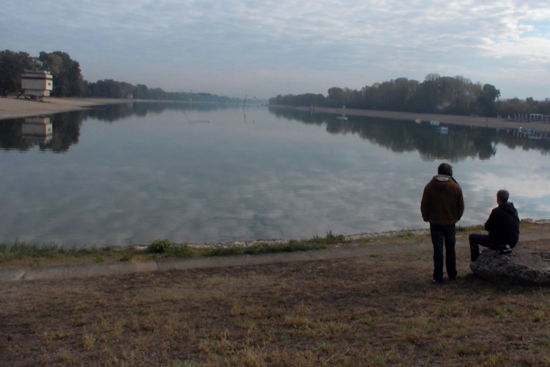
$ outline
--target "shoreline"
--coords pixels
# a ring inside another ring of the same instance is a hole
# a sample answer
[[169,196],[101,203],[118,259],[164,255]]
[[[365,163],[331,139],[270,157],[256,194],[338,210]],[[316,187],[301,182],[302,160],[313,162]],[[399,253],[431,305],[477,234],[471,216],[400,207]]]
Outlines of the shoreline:
[[85,98],[67,98],[47,97],[42,101],[23,99],[9,98],[0,98],[0,120],[30,117],[41,115],[47,115],[72,111],[85,110],[97,106],[113,104],[119,104],[139,101],[141,100],[121,99]]
[[[480,117],[453,115],[387,111],[315,107],[315,112],[334,114],[340,114],[344,113],[348,116],[360,116],[413,121],[419,119],[423,122],[428,122],[432,120],[436,120],[443,124],[466,126],[481,128],[508,129],[528,128],[540,132],[550,133],[550,123],[518,121],[489,117]],[[9,98],[0,98],[0,120],[29,117],[89,109],[93,107],[105,105],[140,102],[149,102],[149,100],[123,99],[85,98],[68,98],[46,97],[43,102],[32,100]],[[310,111],[310,107],[267,105],[272,108],[289,109],[301,111]],[[159,102],[173,102],[171,101],[155,101]]]
[[[314,112],[334,114],[345,114],[347,116],[355,116],[374,117],[399,120],[407,120],[414,121],[419,119],[423,122],[428,122],[432,120],[436,120],[443,124],[466,126],[481,128],[508,129],[528,128],[533,129],[538,132],[550,132],[550,123],[519,121],[510,120],[499,118],[488,117],[437,114],[405,112],[371,110],[315,107]],[[268,105],[272,108],[290,109],[309,112],[311,107]]]

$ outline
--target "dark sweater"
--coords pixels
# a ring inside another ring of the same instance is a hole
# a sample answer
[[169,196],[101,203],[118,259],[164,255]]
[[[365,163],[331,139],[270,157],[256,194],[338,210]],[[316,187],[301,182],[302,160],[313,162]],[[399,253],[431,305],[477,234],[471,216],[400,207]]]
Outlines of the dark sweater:
[[509,244],[512,248],[516,245],[519,239],[519,226],[520,222],[517,210],[511,202],[501,203],[498,207],[494,208],[484,226],[487,231],[489,231],[489,236],[494,244]]
[[436,175],[425,187],[421,203],[421,211],[423,220],[434,224],[447,225],[454,224],[459,221],[463,214],[464,210],[464,205],[463,196],[461,188],[452,177],[444,175]]

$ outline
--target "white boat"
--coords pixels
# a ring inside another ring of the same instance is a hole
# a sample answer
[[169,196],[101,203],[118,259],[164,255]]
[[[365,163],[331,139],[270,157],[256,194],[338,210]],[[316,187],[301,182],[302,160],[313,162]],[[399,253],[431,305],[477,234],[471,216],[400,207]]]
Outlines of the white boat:
[[[343,112],[341,116],[337,116],[337,119],[340,120],[347,120],[349,119],[345,116],[345,112]],[[343,106],[344,111],[346,107],[347,106]]]

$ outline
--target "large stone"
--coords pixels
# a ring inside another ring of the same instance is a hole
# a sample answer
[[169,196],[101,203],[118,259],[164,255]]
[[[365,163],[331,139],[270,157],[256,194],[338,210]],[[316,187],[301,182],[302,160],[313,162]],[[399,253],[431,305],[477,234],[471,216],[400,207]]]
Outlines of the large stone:
[[471,270],[476,274],[487,280],[498,283],[504,283],[527,285],[550,285],[550,252],[535,252],[523,249],[515,249],[511,254],[503,255],[498,251],[487,249],[481,253],[476,262],[472,262],[470,265]]

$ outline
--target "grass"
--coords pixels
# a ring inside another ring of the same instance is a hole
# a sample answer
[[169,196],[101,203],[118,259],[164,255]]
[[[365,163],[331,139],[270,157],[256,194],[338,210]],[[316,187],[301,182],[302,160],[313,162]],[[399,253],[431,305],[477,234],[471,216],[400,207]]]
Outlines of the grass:
[[[335,246],[362,246],[377,245],[386,243],[396,245],[430,240],[429,234],[417,234],[410,230],[400,231],[388,236],[384,235],[360,238],[352,241],[347,239],[344,235],[336,235],[329,231],[325,237],[315,236],[309,239],[291,240],[286,243],[278,243],[257,241],[250,245],[232,244],[205,246],[191,246],[185,243],[180,244],[174,243],[165,238],[155,240],[148,245],[145,250],[133,246],[125,247],[104,246],[100,247],[83,247],[75,246],[67,248],[54,243],[41,244],[18,241],[11,243],[0,243],[0,269],[87,263],[104,263],[122,261],[133,261],[156,260],[164,258],[188,258],[202,256],[254,255],[268,253],[317,250]],[[457,226],[457,236],[467,236],[469,233],[483,231],[483,226],[477,226],[465,227]],[[522,233],[547,230],[548,227],[532,224],[522,223],[521,228]]]
[[310,239],[296,241],[291,239],[288,243],[272,243],[260,242],[247,246],[231,244],[212,246],[193,247],[185,243],[181,244],[176,244],[165,238],[153,241],[144,250],[133,247],[120,248],[109,246],[105,246],[100,248],[74,247],[68,249],[54,243],[44,244],[31,243],[20,241],[16,241],[12,243],[0,243],[0,268],[28,267],[92,262],[99,263],[119,261],[145,260],[152,259],[157,260],[165,257],[178,258],[189,258],[199,256],[226,256],[246,254],[251,255],[280,252],[304,251],[327,248],[327,246],[345,241],[345,237],[341,235],[334,235],[329,231],[326,237],[316,236]]
[[[56,365],[115,366],[408,366],[549,366],[548,348],[550,344],[548,288],[495,285],[473,276],[469,269],[469,249],[465,246],[457,248],[458,281],[431,285],[432,252],[428,250],[415,253],[394,253],[348,259],[133,274],[109,277],[44,281],[28,281],[0,284],[0,347],[3,364],[11,366]],[[550,242],[541,240],[519,246],[542,250],[550,250]]]

